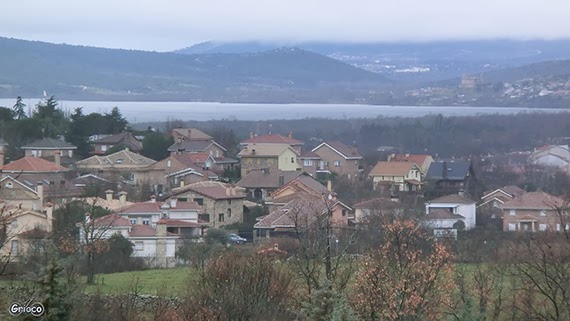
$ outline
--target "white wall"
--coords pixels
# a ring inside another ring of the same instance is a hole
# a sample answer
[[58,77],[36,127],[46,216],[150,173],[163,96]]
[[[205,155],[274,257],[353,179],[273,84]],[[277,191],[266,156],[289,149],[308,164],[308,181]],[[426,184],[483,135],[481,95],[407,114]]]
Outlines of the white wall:
[[184,211],[186,212],[171,211],[170,214],[170,219],[181,220],[193,222],[198,222],[198,212],[196,211]]
[[434,210],[439,208],[446,209],[453,208],[453,213],[458,214],[465,217],[464,223],[467,230],[475,228],[476,224],[476,203],[470,204],[444,203],[433,203],[435,204],[426,203],[426,214]]

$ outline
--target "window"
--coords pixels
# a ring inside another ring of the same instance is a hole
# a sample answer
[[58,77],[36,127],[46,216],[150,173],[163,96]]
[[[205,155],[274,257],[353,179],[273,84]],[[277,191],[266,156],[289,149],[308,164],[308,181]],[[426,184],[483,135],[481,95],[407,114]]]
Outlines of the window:
[[343,217],[346,216],[346,210],[342,210],[342,215]]
[[101,151],[106,152],[107,150],[107,145],[101,145]]
[[188,202],[188,198],[177,198],[177,201],[180,202]]
[[68,157],[71,158],[73,157],[73,152],[74,151],[70,150],[68,152]]
[[296,162],[294,161],[294,157],[291,157],[291,163],[292,163]]
[[358,160],[355,160],[354,163],[355,165],[359,165]]
[[134,225],[135,224],[137,224],[137,219],[130,219],[130,223]]
[[336,167],[340,167],[341,165],[341,161],[334,161],[334,166]]
[[232,204],[232,200],[230,199],[227,200],[228,205],[231,205]]
[[12,240],[11,243],[11,254],[15,256],[17,256],[19,251],[19,245],[18,240]]
[[311,160],[304,160],[304,166],[307,167],[311,166],[313,165],[313,161]]
[[219,150],[216,150],[216,158],[219,158],[220,157],[220,153]]
[[166,161],[166,165],[167,167],[171,167],[171,160],[170,159]]
[[134,243],[134,247],[135,251],[143,251],[144,249],[144,242],[142,241],[135,241]]
[[546,231],[547,227],[547,225],[545,224],[539,224],[539,230],[542,231]]
[[32,150],[31,152],[33,157],[37,157],[38,155],[37,156],[37,151],[36,150]]
[[509,223],[508,226],[508,230],[511,231],[516,231],[516,224],[512,223]]
[[149,219],[143,219],[142,222],[143,225],[149,225],[150,221]]
[[204,222],[210,222],[210,215],[208,214],[199,214],[198,217],[199,221]]
[[325,166],[329,167],[327,166],[329,166],[329,162],[327,161],[325,162]]
[[11,228],[15,229],[16,228],[18,227],[18,223],[17,220],[15,220],[10,223]]
[[13,183],[11,182],[7,182],[5,185],[6,188],[12,189],[13,187]]
[[561,224],[556,224],[556,231],[560,231],[561,226],[559,225]]
[[41,157],[42,156],[42,152],[40,149],[38,152],[38,156]]
[[514,216],[516,215],[516,210],[514,209],[510,209],[509,211],[509,215]]
[[194,198],[194,200],[193,201],[199,205],[202,206],[203,204],[203,198]]
[[546,211],[545,210],[541,210],[540,215],[541,216],[546,216]]
[[223,213],[219,213],[219,222],[224,222],[224,214]]
[[231,211],[232,213],[231,208],[229,208],[227,209],[228,217],[229,219],[231,216]]

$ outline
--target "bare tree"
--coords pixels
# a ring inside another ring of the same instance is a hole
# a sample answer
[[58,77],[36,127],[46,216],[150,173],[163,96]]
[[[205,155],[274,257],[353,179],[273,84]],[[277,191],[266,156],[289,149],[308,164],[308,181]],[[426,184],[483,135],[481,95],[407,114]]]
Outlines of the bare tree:
[[11,248],[6,247],[11,246],[11,242],[15,236],[22,232],[22,227],[18,227],[12,224],[21,213],[22,211],[21,206],[15,207],[11,207],[5,203],[0,203],[0,275],[3,275],[6,271],[10,263],[15,259]]

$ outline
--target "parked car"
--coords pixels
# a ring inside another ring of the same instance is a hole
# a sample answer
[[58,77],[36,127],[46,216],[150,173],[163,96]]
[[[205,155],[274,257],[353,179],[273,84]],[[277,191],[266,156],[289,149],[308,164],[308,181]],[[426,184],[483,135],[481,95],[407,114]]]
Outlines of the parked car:
[[243,238],[236,234],[229,234],[228,239],[229,239],[229,243],[236,244],[242,244],[247,242],[247,239]]

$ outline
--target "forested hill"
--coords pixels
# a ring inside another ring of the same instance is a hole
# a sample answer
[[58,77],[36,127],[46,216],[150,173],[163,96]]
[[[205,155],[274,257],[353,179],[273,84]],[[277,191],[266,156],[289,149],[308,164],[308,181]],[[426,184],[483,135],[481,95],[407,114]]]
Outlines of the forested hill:
[[251,54],[220,54],[192,55],[98,48],[0,38],[0,97],[37,96],[45,91],[61,98],[149,100],[255,101],[280,102],[284,99],[292,101],[318,101],[325,102],[329,99],[340,101],[351,99],[347,87],[368,88],[386,84],[387,80],[383,77],[318,54],[294,48],[280,49]]
[[487,72],[483,74],[484,80],[490,82],[513,82],[530,78],[535,79],[544,77],[561,76],[570,75],[570,60],[555,60],[553,61],[549,61],[538,63],[530,64],[518,67],[498,70]]

